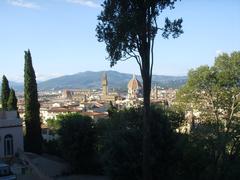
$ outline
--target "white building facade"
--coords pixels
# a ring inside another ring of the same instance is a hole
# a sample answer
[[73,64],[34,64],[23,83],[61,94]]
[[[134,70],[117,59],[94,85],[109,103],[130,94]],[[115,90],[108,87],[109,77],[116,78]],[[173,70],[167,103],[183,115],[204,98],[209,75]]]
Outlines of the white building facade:
[[14,156],[17,152],[22,151],[24,150],[23,141],[23,134],[22,121],[18,116],[16,111],[0,111],[0,159],[4,158],[8,158]]

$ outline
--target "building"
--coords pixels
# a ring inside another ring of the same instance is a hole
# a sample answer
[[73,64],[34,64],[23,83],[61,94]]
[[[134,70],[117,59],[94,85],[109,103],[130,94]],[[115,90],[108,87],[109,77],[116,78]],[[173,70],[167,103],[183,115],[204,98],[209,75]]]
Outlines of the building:
[[101,80],[102,88],[102,93],[101,100],[110,102],[110,101],[114,102],[116,100],[117,96],[117,94],[115,93],[109,94],[108,89],[108,82],[107,75],[108,74],[104,73]]
[[108,94],[108,83],[107,74],[105,73],[103,73],[102,80],[101,79],[102,89],[102,96],[107,96]]
[[62,98],[67,99],[71,99],[72,97],[72,92],[69,90],[64,90],[62,93]]
[[17,111],[0,111],[0,158],[9,158],[15,155],[17,152],[22,151],[23,151],[23,134],[22,121],[19,117],[18,119]]
[[128,99],[136,99],[142,97],[143,91],[143,87],[139,80],[136,79],[135,75],[133,75],[132,79],[129,81],[128,86]]

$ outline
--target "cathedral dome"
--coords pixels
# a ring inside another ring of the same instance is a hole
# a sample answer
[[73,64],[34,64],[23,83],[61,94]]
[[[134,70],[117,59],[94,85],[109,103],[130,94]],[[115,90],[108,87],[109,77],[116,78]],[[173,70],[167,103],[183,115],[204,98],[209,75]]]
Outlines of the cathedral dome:
[[140,81],[137,80],[134,74],[132,78],[129,82],[128,85],[128,89],[131,90],[137,90],[142,88],[142,83],[141,85]]

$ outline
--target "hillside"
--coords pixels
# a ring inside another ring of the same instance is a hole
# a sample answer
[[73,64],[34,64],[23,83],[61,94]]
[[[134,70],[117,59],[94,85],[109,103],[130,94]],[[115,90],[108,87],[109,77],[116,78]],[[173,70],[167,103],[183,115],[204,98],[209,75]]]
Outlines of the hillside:
[[[82,88],[86,89],[91,88],[100,88],[101,86],[101,78],[104,71],[95,72],[91,71],[87,71],[85,72],[81,72],[76,74],[64,76],[48,80],[48,81],[43,82],[39,83],[39,88],[42,90],[52,89],[75,88]],[[186,81],[187,77],[185,76],[171,76],[157,75],[153,75],[153,77],[152,82],[163,87],[170,87],[177,88],[183,85]],[[132,78],[132,74],[121,73],[116,71],[106,71],[108,78],[109,89],[110,88],[127,88],[128,81]],[[141,76],[137,76],[137,79],[141,81]]]
[[[51,90],[56,89],[54,90],[63,89],[73,89],[77,88],[88,89],[93,88],[98,89],[96,88],[101,88],[101,78],[104,71],[92,72],[94,71],[87,71],[71,75],[67,75],[41,82],[38,82],[38,89],[41,90]],[[186,83],[187,77],[185,76],[173,76],[157,75],[153,75],[152,82],[153,85],[157,84],[158,85],[162,87],[167,87],[178,88],[184,84]],[[129,81],[132,77],[132,74],[122,73],[115,71],[106,71],[108,78],[108,80],[109,88],[122,89],[126,89]],[[18,83],[10,81],[10,86],[14,88],[17,91],[23,91],[23,83]],[[136,76],[138,80],[142,81],[140,75]]]

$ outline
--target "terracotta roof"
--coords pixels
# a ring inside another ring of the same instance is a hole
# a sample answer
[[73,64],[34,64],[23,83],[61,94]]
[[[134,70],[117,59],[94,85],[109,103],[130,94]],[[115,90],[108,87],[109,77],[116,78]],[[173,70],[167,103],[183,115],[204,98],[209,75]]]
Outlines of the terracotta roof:
[[50,108],[52,109],[48,110],[48,112],[58,113],[62,113],[75,112],[81,112],[81,111],[77,109],[71,109],[73,108],[68,109],[66,108]]

